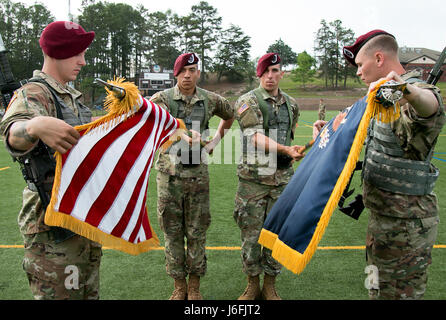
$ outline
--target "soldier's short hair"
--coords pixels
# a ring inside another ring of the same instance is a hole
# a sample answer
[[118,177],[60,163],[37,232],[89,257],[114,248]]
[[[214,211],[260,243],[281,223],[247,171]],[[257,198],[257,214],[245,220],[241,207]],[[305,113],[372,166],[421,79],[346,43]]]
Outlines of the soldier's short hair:
[[398,53],[398,44],[396,40],[393,36],[388,36],[390,35],[382,34],[384,35],[379,35],[373,38],[364,45],[363,50],[369,52],[369,53],[373,53],[377,51],[382,51],[395,55],[399,54]]

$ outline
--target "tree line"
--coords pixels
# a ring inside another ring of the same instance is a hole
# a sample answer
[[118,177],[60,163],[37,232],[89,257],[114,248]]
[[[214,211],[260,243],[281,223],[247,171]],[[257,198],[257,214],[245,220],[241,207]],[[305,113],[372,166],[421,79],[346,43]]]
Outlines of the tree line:
[[[219,81],[224,77],[233,82],[247,81],[254,82],[256,59],[250,57],[251,39],[240,27],[231,23],[228,28],[223,28],[222,19],[215,8],[204,0],[192,6],[188,14],[181,16],[171,10],[151,12],[141,4],[134,8],[128,4],[91,0],[83,0],[80,10],[80,15],[73,19],[89,31],[95,31],[96,36],[86,53],[86,65],[74,85],[84,92],[90,92],[94,78],[110,79],[117,75],[131,80],[138,75],[139,70],[153,64],[172,70],[176,57],[183,52],[197,52],[201,59],[201,70],[203,79],[209,71],[215,73]],[[316,34],[313,57],[305,51],[297,54],[281,39],[270,45],[266,52],[274,51],[280,53],[283,66],[293,66],[293,80],[305,85],[317,76],[325,78],[325,86],[335,88],[346,83],[347,77],[354,76],[354,69],[348,67],[342,56],[342,45],[352,43],[355,35],[351,30],[343,27],[340,19],[329,23],[322,19],[321,27]],[[31,78],[32,70],[40,69],[43,61],[41,50],[37,41],[43,28],[56,19],[44,4],[38,3],[29,6],[9,0],[0,0],[0,33],[9,52],[8,58],[16,79]]]

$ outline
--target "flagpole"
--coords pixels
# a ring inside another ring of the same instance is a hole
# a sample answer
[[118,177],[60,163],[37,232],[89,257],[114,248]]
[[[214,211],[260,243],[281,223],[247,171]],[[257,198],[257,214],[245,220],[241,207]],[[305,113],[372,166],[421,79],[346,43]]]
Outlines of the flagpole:
[[71,0],[68,0],[68,17],[69,21],[73,22],[73,16],[71,12]]

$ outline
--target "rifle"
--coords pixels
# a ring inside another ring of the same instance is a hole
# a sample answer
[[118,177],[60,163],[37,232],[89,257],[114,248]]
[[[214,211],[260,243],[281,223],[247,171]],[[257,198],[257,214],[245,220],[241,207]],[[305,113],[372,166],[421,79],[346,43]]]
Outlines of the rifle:
[[[40,140],[35,148],[27,155],[14,158],[20,165],[23,177],[28,184],[28,188],[33,191],[37,191],[42,204],[43,211],[46,211],[51,199],[50,195],[52,186],[49,182],[54,175],[56,164],[49,148]],[[71,231],[62,227],[50,226],[50,230],[55,243],[60,243],[74,236],[76,234]]]
[[430,72],[427,81],[427,83],[434,85],[435,85],[440,78],[443,72],[443,70],[441,70],[441,68],[444,63],[446,56],[446,47],[445,47],[439,57],[434,66]]
[[7,57],[6,53],[9,51],[5,47],[0,33],[0,107],[6,110],[7,107],[16,89],[20,88],[21,85],[15,80],[10,68]]
[[28,154],[13,159],[20,164],[23,177],[28,184],[28,187],[32,190],[37,191],[41,200],[43,208],[45,211],[50,202],[50,196],[52,184],[49,186],[48,180],[52,178],[54,175],[56,164],[50,151],[46,145],[41,141],[39,141],[38,145]]

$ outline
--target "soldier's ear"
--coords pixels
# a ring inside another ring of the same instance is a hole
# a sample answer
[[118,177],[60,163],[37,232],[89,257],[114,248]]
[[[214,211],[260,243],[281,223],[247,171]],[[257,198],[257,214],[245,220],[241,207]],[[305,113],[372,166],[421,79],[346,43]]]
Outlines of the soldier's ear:
[[378,67],[381,67],[383,65],[385,58],[384,54],[380,51],[377,51],[375,54],[375,61]]

